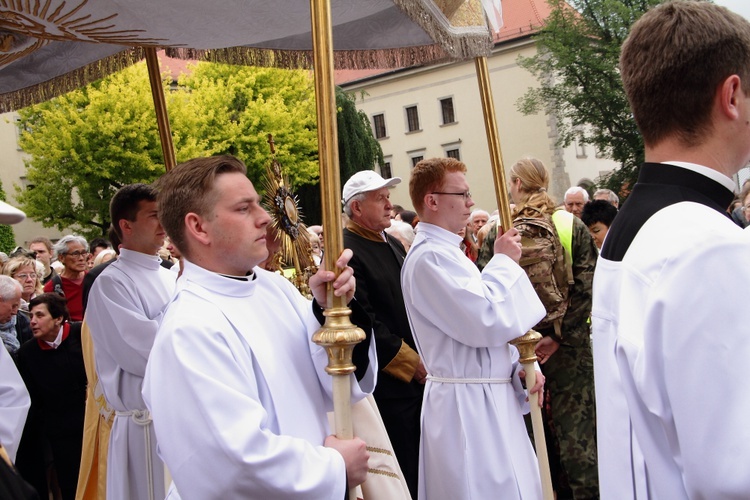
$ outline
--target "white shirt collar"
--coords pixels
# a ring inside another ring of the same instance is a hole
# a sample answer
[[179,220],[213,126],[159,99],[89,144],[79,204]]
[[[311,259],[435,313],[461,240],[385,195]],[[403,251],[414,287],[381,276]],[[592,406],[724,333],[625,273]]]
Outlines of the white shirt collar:
[[51,347],[54,349],[56,349],[61,345],[63,333],[63,325],[61,325],[58,334],[56,338],[53,342],[43,341],[46,343]]
[[422,220],[417,226],[417,233],[422,232],[445,240],[458,248],[463,238],[456,233],[451,232],[446,229],[431,223],[424,222],[425,226],[422,226],[423,222]]
[[687,169],[705,176],[721,184],[732,192],[735,192],[736,188],[734,181],[729,177],[715,170],[705,166],[688,162],[676,161],[665,161],[664,163]]
[[157,254],[148,254],[124,248],[120,248],[120,260],[127,261],[152,269],[158,269],[162,260]]

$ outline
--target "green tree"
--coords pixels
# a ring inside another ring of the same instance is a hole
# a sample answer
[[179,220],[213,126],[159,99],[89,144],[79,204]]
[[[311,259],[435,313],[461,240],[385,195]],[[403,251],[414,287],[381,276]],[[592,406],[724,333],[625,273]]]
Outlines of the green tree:
[[[151,182],[165,171],[145,63],[140,63],[84,88],[20,111],[21,146],[31,157],[27,164],[27,176],[31,189],[17,189],[19,202],[28,216],[48,227],[69,228],[87,237],[102,236],[109,226],[108,205],[112,195],[120,186],[135,182]],[[265,134],[272,133],[277,141],[277,156],[287,168],[292,182],[303,184],[317,181],[317,140],[312,82],[308,72],[197,63],[191,75],[182,77],[177,88],[166,95],[178,162],[197,156],[227,153],[234,154],[247,163],[249,178],[257,183],[270,156]]]
[[291,183],[297,185],[316,183],[319,176],[317,157],[317,132],[313,83],[311,74],[307,71],[237,66],[199,62],[192,69],[191,74],[180,77],[179,86],[186,91],[179,96],[180,102],[169,109],[175,131],[187,130],[203,140],[200,146],[206,148],[212,154],[232,154],[244,161],[248,168],[248,177],[258,186],[271,156],[267,135],[272,133],[276,147],[276,158],[283,165]]
[[538,49],[536,56],[519,58],[519,63],[537,77],[540,87],[529,89],[516,105],[523,114],[533,114],[543,111],[555,113],[559,119],[560,145],[567,146],[575,139],[595,146],[599,152],[618,162],[621,166],[601,181],[602,185],[619,192],[623,186],[632,185],[637,177],[638,166],[644,159],[644,147],[630,110],[619,75],[618,66],[620,48],[628,34],[631,25],[645,12],[662,0],[548,0],[552,10],[543,28],[535,37]]
[[[0,224],[0,251],[10,254],[16,245],[14,232],[12,226],[3,224]],[[6,201],[6,195],[0,180],[0,201]]]
[[[340,177],[341,187],[355,173],[362,170],[371,169],[377,164],[382,165],[384,161],[382,149],[378,140],[374,137],[367,114],[363,111],[356,108],[356,100],[354,94],[346,92],[338,86],[336,92],[338,146]],[[304,220],[310,224],[320,222],[321,218],[320,185],[316,184],[298,186],[297,191],[304,214]]]
[[26,165],[29,189],[23,191],[17,186],[17,199],[29,217],[41,222],[45,227],[70,228],[88,238],[105,234],[109,226],[108,204],[111,197],[118,188],[129,183],[154,181],[163,169],[153,106],[144,65],[137,65],[88,86],[35,106],[20,110],[21,148],[32,156]]
[[374,137],[368,116],[365,112],[356,108],[356,100],[354,94],[346,92],[337,86],[336,93],[338,143],[341,182],[341,186],[355,173],[362,170],[371,169],[377,164],[382,165],[384,161],[382,149],[378,140]]

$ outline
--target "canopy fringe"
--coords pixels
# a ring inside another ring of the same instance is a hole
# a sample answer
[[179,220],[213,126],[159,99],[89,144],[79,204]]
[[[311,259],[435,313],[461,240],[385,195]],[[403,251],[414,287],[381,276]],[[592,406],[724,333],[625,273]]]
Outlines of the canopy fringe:
[[440,46],[446,50],[451,59],[462,60],[483,56],[490,56],[493,45],[493,39],[483,14],[481,18],[485,24],[473,26],[453,26],[450,21],[440,9],[434,3],[417,0],[392,0],[395,4],[415,22]]
[[[311,69],[313,64],[313,52],[249,47],[233,47],[224,49],[204,50],[181,48],[165,48],[168,57],[191,60],[201,60],[228,64],[293,69]],[[445,61],[452,59],[449,54],[438,45],[421,46],[387,49],[334,51],[334,66],[338,69],[356,70],[378,68],[399,68]]]
[[95,81],[134,64],[145,57],[143,49],[139,48],[130,48],[111,56],[107,57],[45,82],[18,90],[0,94],[0,113],[12,111],[48,100],[84,86]]

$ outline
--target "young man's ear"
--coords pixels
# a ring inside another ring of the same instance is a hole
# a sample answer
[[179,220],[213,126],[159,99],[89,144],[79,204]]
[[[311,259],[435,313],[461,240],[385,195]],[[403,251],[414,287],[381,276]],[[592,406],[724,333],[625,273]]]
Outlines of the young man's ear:
[[120,230],[120,234],[130,234],[132,231],[132,226],[130,222],[126,219],[123,218],[118,221],[118,225]]
[[426,194],[423,200],[425,209],[433,211],[437,211],[437,198],[434,194],[430,193],[429,193],[427,194]]
[[206,245],[210,244],[210,237],[205,226],[206,221],[196,213],[191,212],[186,215],[184,220],[186,235],[190,236],[201,244]]
[[738,118],[741,113],[740,107],[745,104],[745,95],[742,89],[741,80],[738,75],[731,75],[722,82],[717,91],[719,107],[720,112],[728,118],[733,120]]

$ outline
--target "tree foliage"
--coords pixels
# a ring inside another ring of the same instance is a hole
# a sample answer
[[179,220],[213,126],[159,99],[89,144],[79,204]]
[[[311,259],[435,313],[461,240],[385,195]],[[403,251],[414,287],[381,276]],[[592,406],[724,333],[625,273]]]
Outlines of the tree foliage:
[[[10,254],[16,245],[14,232],[12,226],[3,224],[0,224],[0,251],[5,253]],[[1,182],[0,180],[0,201],[6,201],[6,195]]]
[[355,96],[337,87],[336,92],[337,116],[337,125],[341,182],[341,186],[356,172],[367,169],[372,169],[377,164],[382,165],[384,161],[382,149],[378,140],[374,137],[368,116],[364,111],[357,109]]
[[108,204],[113,193],[123,185],[134,182],[149,182],[155,179],[163,170],[153,107],[144,68],[132,67],[101,81],[44,103],[19,111],[21,131],[20,147],[32,156],[27,163],[27,179],[31,189],[18,190],[17,199],[29,217],[41,222],[45,227],[72,228],[88,237],[104,235],[109,225]]
[[[134,182],[151,182],[165,171],[145,63],[141,63],[86,87],[20,111],[21,148],[31,156],[27,164],[27,179],[32,188],[24,191],[17,187],[17,199],[28,216],[48,227],[69,228],[87,237],[104,235],[109,225],[108,203],[113,193],[122,186]],[[199,156],[227,153],[236,155],[248,164],[248,176],[257,185],[270,155],[266,134],[273,133],[277,146],[277,156],[288,171],[290,179],[296,184],[315,183],[318,177],[317,143],[312,82],[308,72],[197,63],[190,76],[181,77],[178,88],[166,94],[178,162]]]
[[619,193],[622,186],[634,183],[639,165],[644,157],[643,143],[632,116],[619,75],[618,64],[620,49],[633,23],[652,6],[658,4],[661,0],[548,0],[553,9],[543,28],[536,36],[538,51],[534,57],[519,57],[519,63],[537,77],[541,87],[529,89],[516,105],[523,114],[532,114],[544,111],[555,113],[559,119],[560,145],[567,146],[575,139],[595,146],[600,153],[620,163],[620,167],[600,183]]
[[309,72],[205,63],[198,63],[189,75],[183,75],[178,82],[183,91],[172,96],[170,115],[175,131],[184,131],[192,135],[192,141],[200,140],[199,148],[205,148],[206,154],[232,154],[244,161],[248,168],[248,177],[258,186],[271,156],[267,135],[273,134],[277,159],[283,165],[292,185],[310,184],[317,181],[319,174],[317,159],[317,131],[313,81]]
[[[355,96],[337,86],[336,91],[338,148],[341,187],[355,173],[359,171],[373,168],[376,163],[382,165],[384,161],[382,150],[379,142],[374,136],[367,114],[363,111],[357,109]],[[313,185],[299,186],[297,191],[303,210],[306,223],[313,224],[321,221],[320,185],[317,183]]]
[[[27,166],[28,189],[17,188],[17,199],[28,216],[48,227],[73,230],[89,238],[104,235],[109,225],[109,199],[120,186],[135,182],[152,182],[165,171],[145,63],[140,63],[86,87],[20,111],[21,148],[31,156]],[[320,216],[319,174],[313,77],[309,72],[203,63],[196,63],[166,95],[177,161],[181,162],[193,157],[231,153],[245,162],[250,180],[259,188],[271,154],[267,139],[269,132],[274,138],[277,158],[283,166],[292,186],[305,193],[308,221]],[[383,161],[381,146],[373,137],[367,116],[355,108],[353,96],[337,90],[339,150],[342,177],[345,181],[353,173]]]

